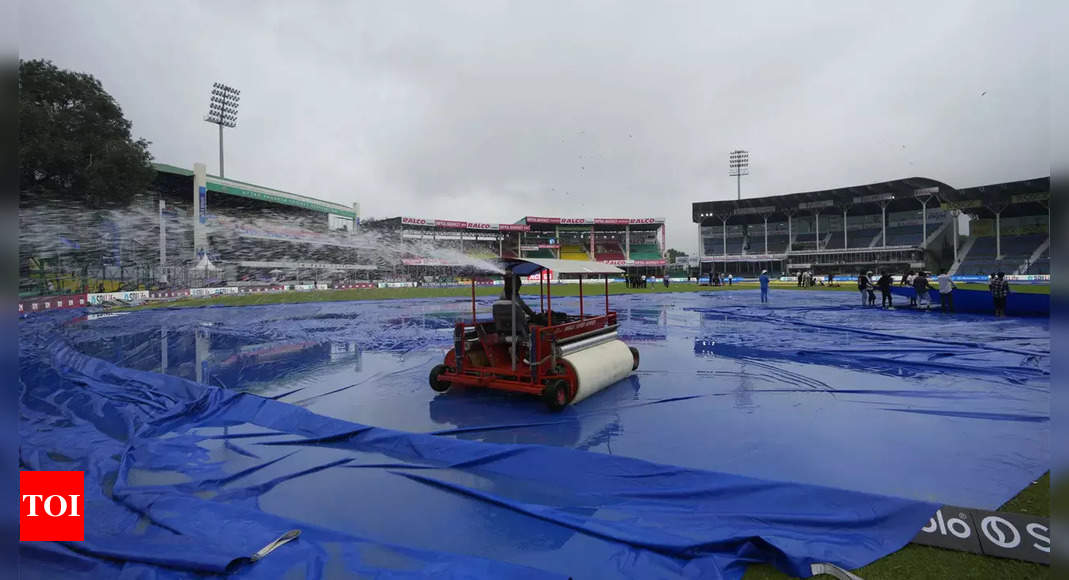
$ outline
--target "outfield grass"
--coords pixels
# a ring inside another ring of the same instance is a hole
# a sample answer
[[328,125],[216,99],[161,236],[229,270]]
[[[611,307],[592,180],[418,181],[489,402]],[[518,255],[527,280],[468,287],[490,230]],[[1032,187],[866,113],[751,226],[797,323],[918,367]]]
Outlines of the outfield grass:
[[[990,557],[926,546],[910,544],[898,551],[869,565],[852,571],[865,580],[892,580],[920,578],[946,579],[951,578],[1008,579],[1048,578],[1052,575],[1048,566],[1028,562]],[[1004,511],[1049,517],[1050,499],[1050,478],[1048,472],[1000,508]],[[791,578],[769,565],[750,565],[743,580],[775,580]]]
[[[384,288],[291,292],[216,296],[200,298],[189,298],[170,301],[161,301],[124,309],[139,309],[163,307],[237,306],[292,303],[419,298],[466,297],[471,295],[470,287],[453,288]],[[652,284],[647,288],[628,288],[622,283],[609,284],[609,294],[639,294],[756,289],[759,285],[755,282],[741,282],[730,286],[701,286],[695,283],[672,283],[667,289],[661,284]],[[857,291],[856,285],[848,282],[832,287],[819,286],[800,288],[794,282],[772,282],[772,290],[811,291]],[[1049,286],[1027,285],[1013,285],[1013,292],[1049,294]],[[578,296],[578,285],[553,285],[553,296]],[[603,283],[591,282],[584,285],[584,294],[588,296],[602,295],[604,291]],[[480,286],[476,288],[476,296],[492,296],[500,293],[500,287]],[[523,295],[538,295],[538,287],[529,284],[520,289]],[[986,284],[958,284],[959,289],[986,290]]]

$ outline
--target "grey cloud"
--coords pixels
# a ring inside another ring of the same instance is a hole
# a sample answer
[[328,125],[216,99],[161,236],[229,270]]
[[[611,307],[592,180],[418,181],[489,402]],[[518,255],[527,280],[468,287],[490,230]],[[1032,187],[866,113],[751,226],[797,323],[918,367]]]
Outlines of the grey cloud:
[[922,175],[962,187],[1047,174],[1046,48],[1038,10],[998,3],[765,3],[757,6],[710,3],[418,2],[381,3],[287,2],[172,3],[43,1],[21,4],[21,56],[50,58],[61,66],[93,73],[114,93],[159,160],[188,166],[200,160],[216,169],[215,128],[200,121],[211,81],[222,80],[243,90],[239,126],[226,134],[228,176],[346,203],[360,201],[364,215],[402,215],[506,222],[523,215],[668,216],[670,245],[691,251],[696,247],[689,202],[734,197],[735,181],[727,175],[726,152],[739,146],[751,150],[753,170],[743,183],[743,196],[775,194]]

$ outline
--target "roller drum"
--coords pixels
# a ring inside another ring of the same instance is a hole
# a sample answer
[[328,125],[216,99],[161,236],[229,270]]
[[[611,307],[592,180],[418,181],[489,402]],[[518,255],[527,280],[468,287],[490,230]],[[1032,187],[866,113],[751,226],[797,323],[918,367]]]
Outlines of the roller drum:
[[577,390],[571,403],[577,403],[626,377],[631,373],[634,362],[634,358],[628,346],[620,340],[609,341],[565,355],[562,359],[574,370],[577,384]]

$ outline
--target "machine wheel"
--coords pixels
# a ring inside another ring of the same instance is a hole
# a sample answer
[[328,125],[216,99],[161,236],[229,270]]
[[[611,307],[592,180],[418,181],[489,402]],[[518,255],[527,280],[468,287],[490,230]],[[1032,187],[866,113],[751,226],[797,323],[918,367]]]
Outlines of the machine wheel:
[[569,400],[569,385],[564,381],[557,378],[546,383],[543,392],[543,398],[548,408],[552,411],[560,411],[566,406]]
[[432,389],[437,392],[446,392],[450,387],[450,383],[438,378],[446,369],[446,365],[440,364],[434,367],[430,372],[429,379],[429,383]]
[[637,370],[639,366],[640,361],[640,357],[638,349],[634,347],[628,347],[633,357],[633,365],[632,370]]

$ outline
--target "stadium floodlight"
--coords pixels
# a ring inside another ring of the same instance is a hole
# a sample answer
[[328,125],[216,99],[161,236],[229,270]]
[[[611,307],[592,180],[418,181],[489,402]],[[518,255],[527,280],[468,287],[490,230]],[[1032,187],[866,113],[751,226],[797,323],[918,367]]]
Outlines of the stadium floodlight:
[[204,121],[219,125],[219,177],[225,177],[224,170],[224,156],[223,131],[224,127],[232,128],[236,127],[240,91],[222,83],[216,82],[212,85],[209,107],[209,113],[204,117]]
[[737,176],[737,200],[741,200],[741,175],[749,175],[749,152],[745,150],[734,150],[729,153],[729,176]]

